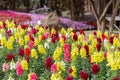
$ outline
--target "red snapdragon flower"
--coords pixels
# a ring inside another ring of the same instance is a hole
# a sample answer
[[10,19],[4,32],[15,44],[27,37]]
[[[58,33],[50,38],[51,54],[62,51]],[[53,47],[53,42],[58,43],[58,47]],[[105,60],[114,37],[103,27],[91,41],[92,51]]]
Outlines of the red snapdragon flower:
[[51,41],[52,43],[56,43],[54,42],[59,41],[60,37],[59,39],[59,35],[57,31],[56,33],[52,34],[51,35],[51,39],[52,37]]
[[30,48],[33,48],[34,46],[34,41],[31,40],[28,45],[29,45]]
[[106,37],[103,33],[102,35],[102,40],[103,42],[106,38],[107,40],[107,35]]
[[107,58],[107,51],[104,52],[104,57]]
[[109,41],[112,45],[113,44],[114,36],[110,36]]
[[64,35],[60,36],[64,39],[65,42],[66,40],[66,36]]
[[21,24],[21,28],[23,29],[27,29],[28,27],[28,25],[26,24]]
[[96,36],[98,34],[95,32],[93,32],[94,36]]
[[80,73],[80,76],[83,80],[87,80],[88,78],[88,73],[84,70],[83,69]]
[[79,32],[79,33],[84,35],[85,37],[85,34],[83,30],[81,29]]
[[42,37],[42,40],[44,40],[46,39],[45,35],[42,35],[41,39]]
[[33,34],[35,34],[39,31],[37,29],[33,28],[32,28],[30,32]]
[[29,39],[33,41],[34,41],[34,37],[30,34],[29,35]]
[[72,73],[73,72],[72,68],[69,68],[68,71],[68,73]]
[[28,63],[30,59],[27,55],[27,57],[25,57],[25,59]]
[[72,76],[68,76],[64,79],[67,80],[73,80],[73,77]]
[[7,30],[6,33],[8,37],[12,36],[12,34],[11,30]]
[[97,42],[100,44],[102,42],[101,38],[97,38]]
[[14,53],[8,53],[6,57],[6,60],[9,61],[10,61],[16,57],[12,54]]
[[31,51],[29,47],[26,47],[25,50],[25,56],[29,56],[30,55],[30,51]]
[[100,68],[98,64],[93,64],[92,67],[92,74],[97,74],[100,70]]
[[18,52],[19,55],[23,57],[24,55],[24,49],[22,48],[20,48]]
[[77,46],[77,47],[79,51],[80,51],[80,50],[82,46],[80,45]]
[[97,50],[100,51],[101,49],[101,44],[99,42],[96,46]]
[[86,49],[86,53],[88,56],[89,52],[89,46],[88,45],[84,45],[85,51]]
[[51,57],[47,57],[45,63],[46,61],[46,68],[49,69],[50,69],[52,64],[54,64],[52,62],[52,58]]
[[53,43],[57,42],[56,41],[56,38],[52,38],[51,41]]
[[112,79],[115,80],[120,80],[120,78],[117,76],[116,76]]
[[73,38],[73,40],[77,41],[78,39],[78,37],[76,33],[74,33]]

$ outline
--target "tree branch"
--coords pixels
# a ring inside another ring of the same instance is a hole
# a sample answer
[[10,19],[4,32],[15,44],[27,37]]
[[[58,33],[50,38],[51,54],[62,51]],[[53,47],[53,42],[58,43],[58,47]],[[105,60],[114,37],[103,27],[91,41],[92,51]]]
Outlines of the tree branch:
[[117,14],[117,12],[119,8],[120,0],[116,0],[118,1],[116,2],[114,10],[113,10],[111,19],[110,23],[113,24],[115,20],[115,18]]
[[105,16],[109,7],[113,1],[114,0],[110,0],[106,6],[103,12],[100,17],[100,21],[101,23],[102,19],[104,19]]
[[5,3],[9,2],[9,0],[2,2],[0,2],[0,5],[7,4]]
[[98,19],[99,21],[99,17],[96,10],[93,0],[88,0],[91,6],[92,10],[93,13],[97,21]]

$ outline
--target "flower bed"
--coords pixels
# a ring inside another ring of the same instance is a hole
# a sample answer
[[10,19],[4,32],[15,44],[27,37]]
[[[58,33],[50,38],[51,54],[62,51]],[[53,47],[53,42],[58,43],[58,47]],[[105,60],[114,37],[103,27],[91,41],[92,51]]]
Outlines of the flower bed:
[[0,11],[0,21],[4,21],[8,20],[12,21],[13,20],[17,23],[15,24],[23,23],[27,21],[31,21],[31,17],[27,14],[19,14],[7,11]]
[[[0,20],[5,21],[7,19],[11,20],[12,18],[12,20],[15,19],[16,23],[22,23],[22,22],[26,23],[26,22],[31,25],[33,26],[33,25],[37,24],[38,20],[43,20],[41,19],[45,18],[45,15],[37,14],[32,14],[19,12],[9,11],[0,11],[0,18],[1,16]],[[88,23],[87,21],[82,22],[84,21],[72,21],[71,19],[60,17],[60,21],[62,22],[63,26],[67,27],[71,27],[75,30],[80,30],[81,29],[85,30],[92,29],[96,29],[96,25],[92,24],[93,23],[89,24]]]
[[89,35],[89,39],[86,39],[86,37],[84,33],[85,32],[81,30],[77,32],[74,32],[72,28],[68,28],[66,31],[63,27],[61,30],[57,31],[53,28],[50,32],[48,27],[41,27],[37,25],[33,27],[29,27],[28,25],[20,25],[16,26],[13,22],[6,21],[4,24],[0,21],[0,32],[1,38],[0,36],[1,47],[2,47],[0,51],[0,65],[2,66],[0,72],[0,80],[52,80],[119,80],[120,76],[119,74],[120,72],[120,40],[120,36],[112,35],[108,38],[108,31],[103,34],[99,31]]

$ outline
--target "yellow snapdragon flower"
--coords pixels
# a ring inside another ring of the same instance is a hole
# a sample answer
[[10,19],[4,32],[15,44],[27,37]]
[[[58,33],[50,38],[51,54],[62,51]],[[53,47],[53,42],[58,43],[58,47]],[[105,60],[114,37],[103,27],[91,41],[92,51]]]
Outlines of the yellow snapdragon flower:
[[78,49],[79,48],[76,47],[72,48],[71,52],[71,56],[72,62],[73,60],[74,62],[79,54]]
[[77,39],[78,43],[79,44],[82,42],[83,36],[84,35],[78,35],[78,41]]
[[22,46],[24,45],[24,40],[25,39],[21,38],[19,40],[19,45]]
[[92,41],[94,39],[94,35],[93,34],[89,34],[89,40]]
[[41,27],[39,27],[38,31],[38,35],[40,35],[44,33],[46,31]]
[[115,51],[115,53],[108,52],[107,55],[107,62],[109,63],[106,65],[111,67],[111,70],[116,70],[120,69],[120,55],[119,51]]
[[31,52],[31,57],[35,58],[36,60],[38,57],[38,55],[36,49],[32,49]]
[[21,36],[25,34],[25,30],[21,28],[20,27],[19,35],[21,35]]
[[76,73],[77,71],[75,66],[70,67],[72,68],[72,71],[71,76],[75,77],[73,78],[77,77]]
[[13,43],[14,43],[15,40],[13,36],[12,36],[8,39]]
[[61,72],[57,73],[53,73],[51,76],[51,79],[49,80],[64,80],[62,76],[61,77]]
[[107,38],[108,36],[108,31],[105,31],[104,34]]
[[65,71],[65,65],[60,62],[58,62],[56,63],[57,67],[57,70],[60,71]]
[[97,37],[100,38],[102,37],[102,34],[100,30],[98,30],[97,33]]
[[118,38],[115,37],[113,40],[113,45],[117,47],[119,47],[120,42],[119,42]]
[[100,51],[101,52],[94,52],[92,56],[91,54],[91,62],[94,63],[98,64],[98,63],[102,62],[105,58],[104,57],[104,53]]
[[40,34],[39,38],[39,42],[43,41],[42,40],[42,36]]
[[7,41],[5,35],[3,38],[2,36],[1,43],[2,46],[6,46]]
[[30,35],[26,35],[24,36],[25,44],[26,44],[30,41],[29,36]]
[[43,45],[38,45],[38,49],[39,53],[44,54],[46,54],[46,51]]
[[70,34],[70,37],[74,38],[73,37],[74,33],[72,31]]
[[23,70],[28,70],[28,63],[24,58],[21,63]]
[[64,44],[64,39],[62,38],[61,37],[59,41],[61,46],[65,45]]
[[16,40],[20,38],[20,36],[18,32],[16,32],[15,31],[14,36]]
[[68,27],[67,32],[71,33],[73,30],[73,28],[69,28]]
[[10,50],[13,49],[13,43],[11,41],[7,41],[6,47],[8,47],[6,48]]
[[97,43],[97,40],[95,39],[93,39],[91,43],[93,47],[96,47]]
[[53,57],[53,59],[58,61],[58,59],[59,61],[62,54],[62,48],[61,47],[57,47],[54,52]]
[[61,34],[67,35],[66,34],[67,32],[66,31],[63,27],[61,30]]
[[2,28],[0,31],[0,32],[2,35],[3,37],[5,33],[5,30]]
[[37,38],[35,38],[34,45],[37,46],[39,45],[39,39]]
[[80,49],[80,54],[81,58],[86,58],[87,54],[86,56],[86,50],[83,48]]
[[92,55],[94,52],[94,46],[90,45],[89,46],[89,55]]
[[3,22],[1,20],[0,22],[0,26],[3,26]]
[[55,34],[56,32],[57,31],[53,28],[52,27],[51,34]]

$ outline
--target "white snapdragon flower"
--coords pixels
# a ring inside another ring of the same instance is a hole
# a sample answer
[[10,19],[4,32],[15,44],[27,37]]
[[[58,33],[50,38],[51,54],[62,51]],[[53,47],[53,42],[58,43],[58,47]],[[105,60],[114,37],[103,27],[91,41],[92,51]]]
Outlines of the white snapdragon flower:
[[13,60],[10,64],[10,70],[16,69],[15,68],[15,64]]
[[45,48],[49,49],[50,47],[49,48],[49,43],[45,42],[44,45]]
[[51,38],[48,38],[47,41],[49,44],[51,42]]
[[108,40],[106,38],[104,41],[104,45],[107,44],[108,44]]
[[38,20],[37,23],[39,25],[41,25],[41,20]]
[[9,77],[7,80],[16,80],[10,76]]

